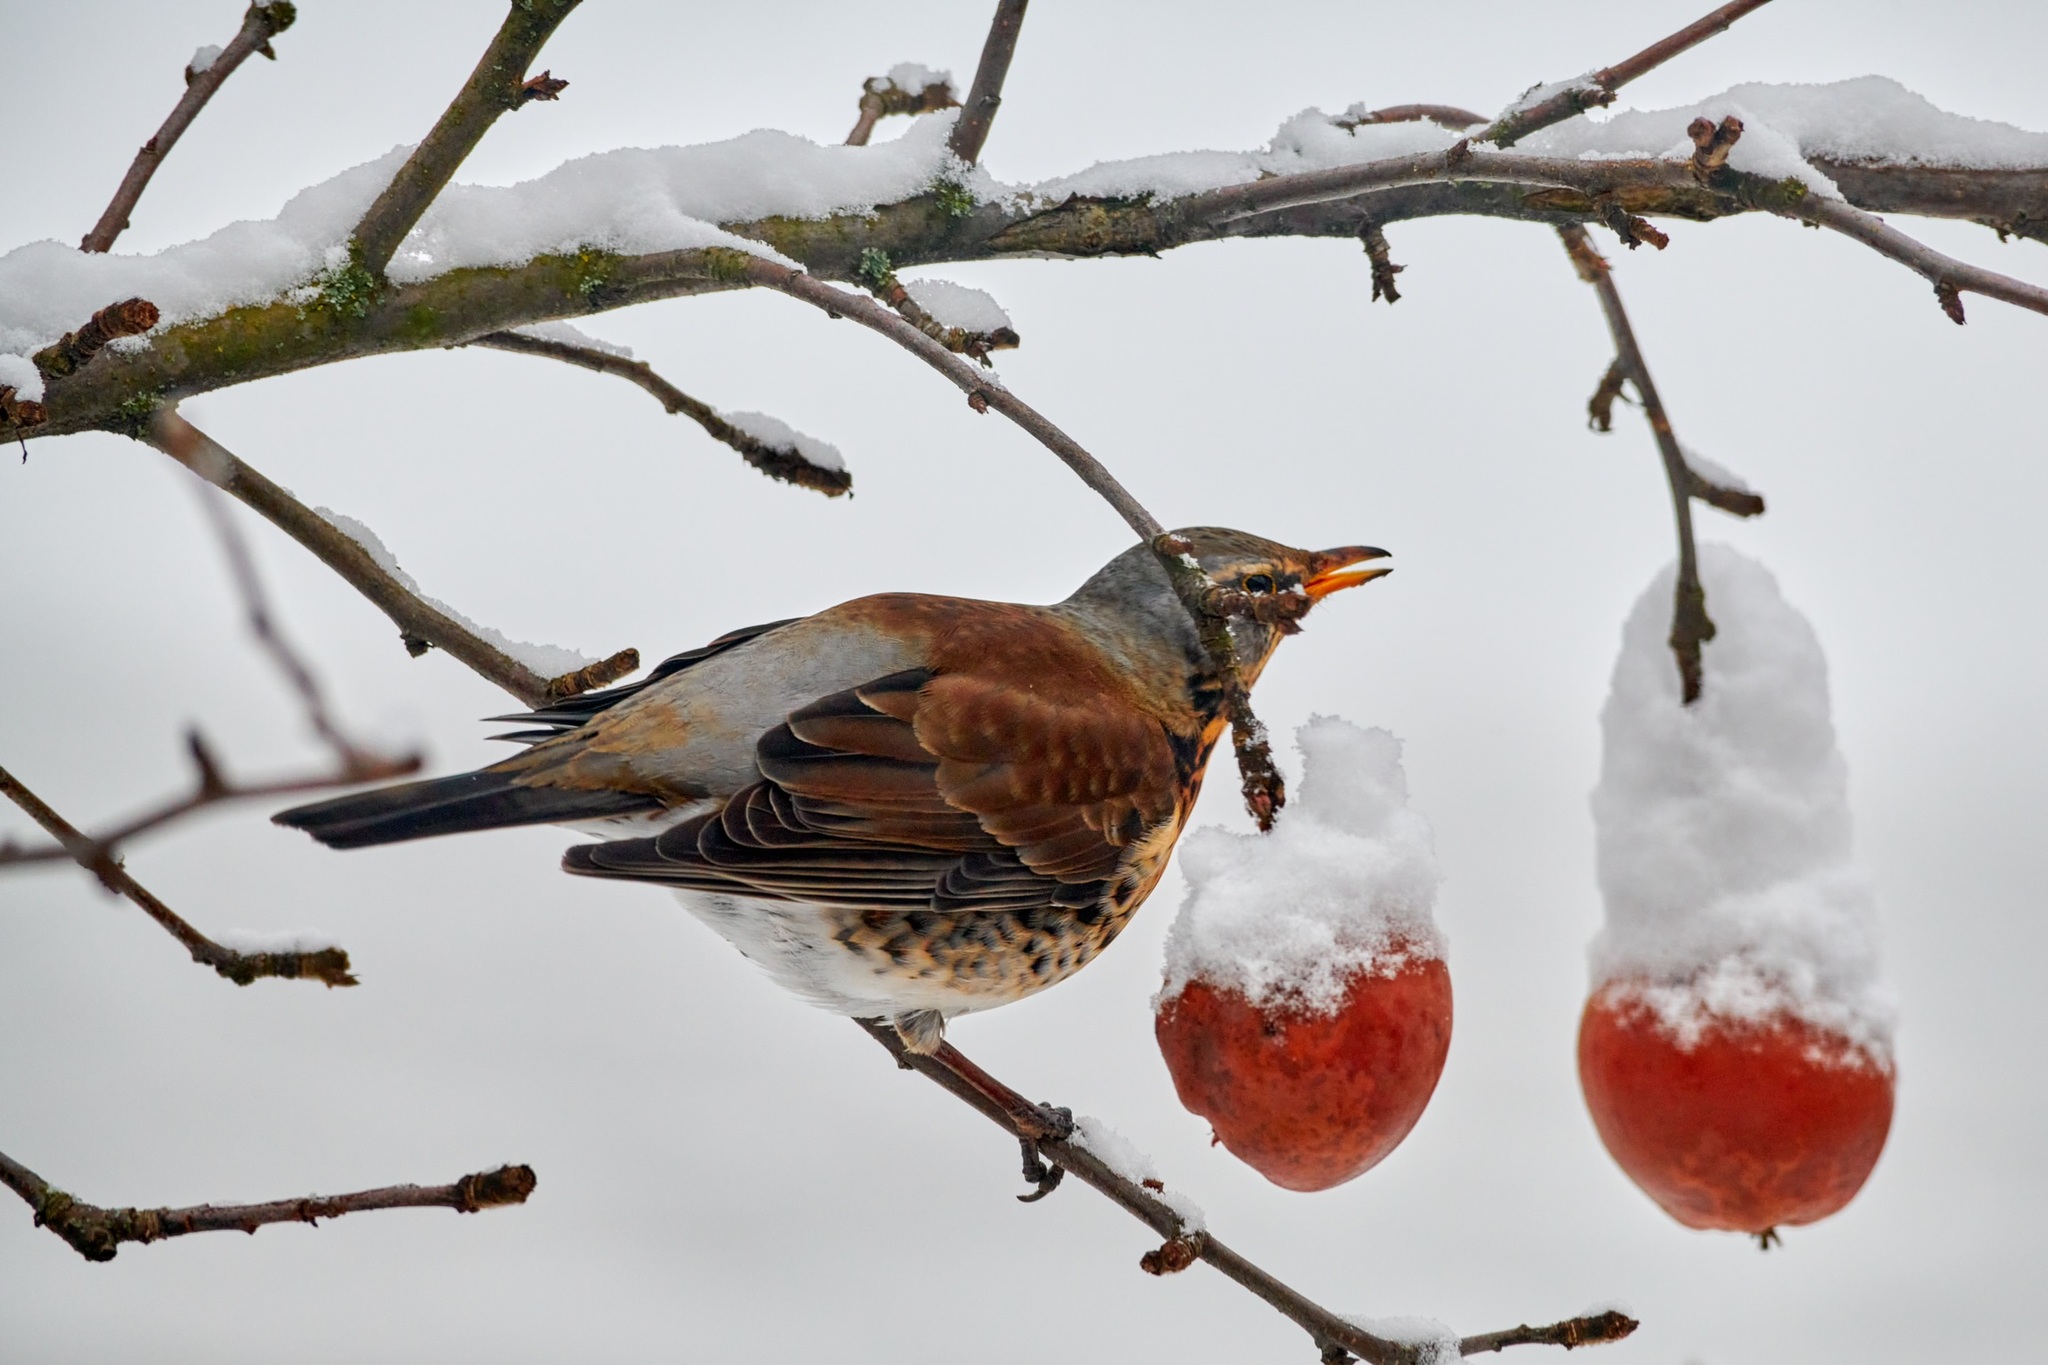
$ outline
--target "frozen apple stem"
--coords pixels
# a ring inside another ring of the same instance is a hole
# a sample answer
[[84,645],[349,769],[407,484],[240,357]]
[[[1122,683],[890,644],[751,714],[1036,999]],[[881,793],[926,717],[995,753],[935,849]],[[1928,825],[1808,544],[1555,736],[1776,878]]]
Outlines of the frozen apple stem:
[[[910,1052],[889,1022],[863,1019],[855,1021],[906,1069],[918,1072],[1007,1130],[1024,1146],[1026,1177],[1037,1186],[1028,1203],[1052,1191],[1064,1170],[1108,1198],[1159,1234],[1164,1245],[1146,1253],[1141,1265],[1152,1274],[1169,1273],[1199,1259],[1214,1267],[1308,1332],[1327,1363],[1357,1358],[1375,1365],[1418,1365],[1428,1347],[1381,1338],[1313,1302],[1221,1242],[1207,1229],[1188,1229],[1177,1211],[1141,1182],[1130,1179],[1076,1138],[1068,1111],[1031,1102],[946,1044],[928,1056]],[[1461,1355],[1495,1352],[1511,1345],[1546,1344],[1570,1348],[1622,1340],[1639,1324],[1620,1312],[1606,1312],[1539,1327],[1524,1326],[1460,1339]]]

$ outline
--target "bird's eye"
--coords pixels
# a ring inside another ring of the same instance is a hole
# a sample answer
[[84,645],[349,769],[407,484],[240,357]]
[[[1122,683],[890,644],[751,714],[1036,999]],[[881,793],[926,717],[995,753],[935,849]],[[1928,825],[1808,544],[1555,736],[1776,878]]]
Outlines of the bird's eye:
[[1269,594],[1273,592],[1275,587],[1274,579],[1269,575],[1261,573],[1248,576],[1243,583],[1243,589],[1246,593],[1258,595]]

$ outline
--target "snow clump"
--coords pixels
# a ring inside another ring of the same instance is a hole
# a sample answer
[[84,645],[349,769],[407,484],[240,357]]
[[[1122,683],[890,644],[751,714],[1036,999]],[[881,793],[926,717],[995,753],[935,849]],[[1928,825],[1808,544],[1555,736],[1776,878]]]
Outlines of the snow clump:
[[1180,1220],[1182,1232],[1190,1235],[1206,1229],[1206,1216],[1199,1206],[1180,1192],[1167,1190],[1152,1159],[1111,1126],[1093,1117],[1082,1115],[1074,1119],[1075,1129],[1069,1141],[1098,1158],[1115,1173],[1128,1181],[1145,1187],[1170,1208]]
[[0,387],[14,388],[17,399],[39,402],[44,398],[44,381],[41,373],[29,357],[13,354],[0,354]]
[[780,453],[792,454],[821,469],[839,471],[846,469],[844,457],[836,446],[798,431],[781,420],[767,414],[749,411],[721,412],[717,415],[744,434]]
[[1193,979],[1237,992],[1255,1006],[1327,1014],[1339,1008],[1350,982],[1361,973],[1392,975],[1412,960],[1441,959],[1447,945],[1431,914],[1441,877],[1427,820],[1409,806],[1400,741],[1384,729],[1364,729],[1338,717],[1316,716],[1295,732],[1304,767],[1301,781],[1269,835],[1245,835],[1209,826],[1183,840],[1179,860],[1189,888],[1166,943],[1165,983],[1154,1007],[1177,996]]
[[943,326],[985,335],[1014,326],[1009,315],[991,295],[982,290],[939,279],[903,280],[904,288],[912,301]]
[[1602,776],[1591,798],[1606,924],[1590,946],[1593,987],[1622,991],[1648,1004],[1683,1045],[1695,1042],[1711,1019],[1756,1022],[1790,1014],[1886,1060],[1889,1056],[1895,1009],[1878,973],[1878,935],[1872,885],[1851,860],[1845,765],[1831,724],[1825,657],[1808,621],[1785,601],[1771,573],[1726,545],[1700,547],[1700,573],[1717,635],[1703,647],[1703,692],[1686,707],[1667,640],[1674,576],[1668,566],[1648,587],[1629,615],[1602,720]]
[[626,360],[633,360],[634,354],[631,348],[594,337],[565,322],[553,321],[520,326],[511,329],[514,333],[560,344],[578,347]]

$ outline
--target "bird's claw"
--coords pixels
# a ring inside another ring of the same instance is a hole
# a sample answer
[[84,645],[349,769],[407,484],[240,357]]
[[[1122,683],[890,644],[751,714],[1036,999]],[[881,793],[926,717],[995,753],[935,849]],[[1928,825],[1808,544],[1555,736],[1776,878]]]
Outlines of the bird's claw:
[[1039,1136],[1020,1136],[1023,1177],[1035,1187],[1031,1193],[1017,1196],[1018,1202],[1037,1202],[1057,1189],[1065,1175],[1064,1167],[1044,1161],[1038,1145],[1041,1138],[1063,1139],[1073,1132],[1074,1127],[1071,1110],[1051,1105],[1039,1105],[1038,1112],[1042,1118],[1044,1131]]

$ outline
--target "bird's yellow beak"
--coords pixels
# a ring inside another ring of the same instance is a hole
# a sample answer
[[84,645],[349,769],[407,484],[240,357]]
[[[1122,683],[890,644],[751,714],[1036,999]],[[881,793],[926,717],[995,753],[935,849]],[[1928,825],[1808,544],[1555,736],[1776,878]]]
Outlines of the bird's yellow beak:
[[1368,561],[1389,557],[1389,552],[1373,546],[1349,546],[1310,553],[1302,587],[1312,600],[1318,601],[1334,592],[1359,585],[1387,575],[1393,571],[1391,567],[1352,569],[1348,566]]

